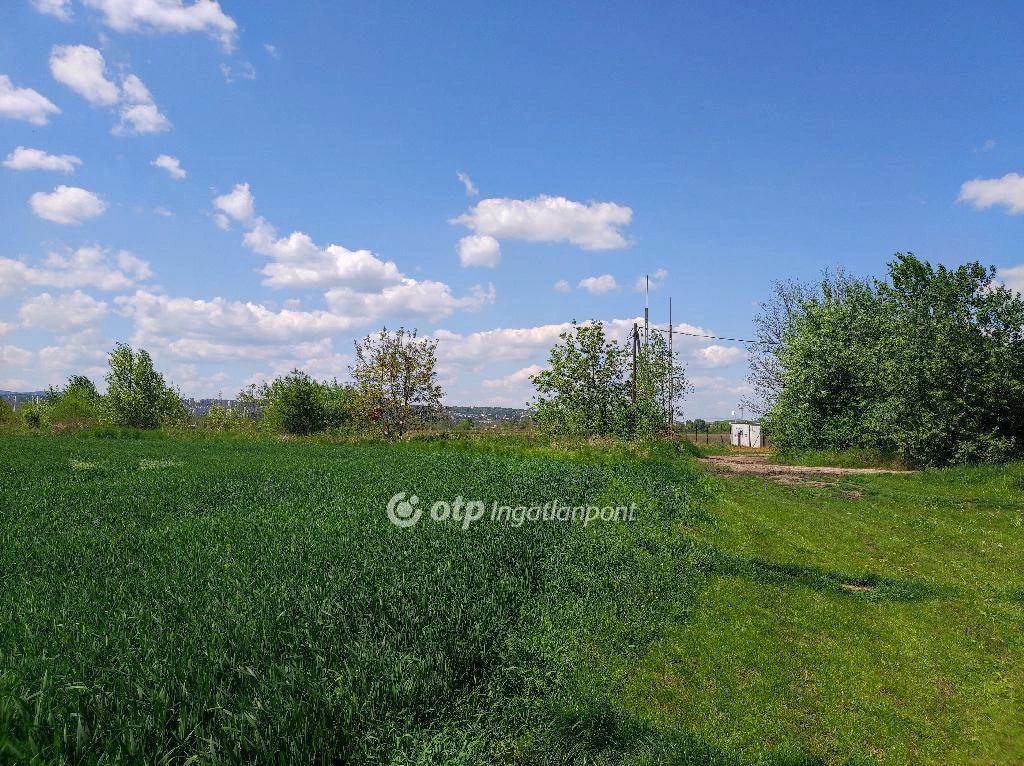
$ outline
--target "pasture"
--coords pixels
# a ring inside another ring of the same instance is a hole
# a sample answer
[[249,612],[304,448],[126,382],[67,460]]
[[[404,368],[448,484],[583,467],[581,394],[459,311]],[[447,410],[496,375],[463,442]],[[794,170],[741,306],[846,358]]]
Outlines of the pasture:
[[[497,439],[405,444],[87,438],[0,436],[0,758],[23,762],[194,762],[505,763],[1003,763],[1024,760],[1024,665],[1023,470],[1018,466],[851,478],[823,486],[779,486],[757,478],[708,477],[683,446],[558,448]],[[388,522],[387,503],[396,492],[416,493],[423,504],[463,497],[523,506],[637,504],[633,523],[477,522],[465,529],[424,516],[408,530]]]

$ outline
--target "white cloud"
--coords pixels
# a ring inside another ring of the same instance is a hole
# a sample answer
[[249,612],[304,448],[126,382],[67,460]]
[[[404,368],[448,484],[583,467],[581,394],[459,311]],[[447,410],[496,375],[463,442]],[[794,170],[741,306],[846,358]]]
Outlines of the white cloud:
[[702,368],[711,369],[729,366],[738,362],[745,358],[746,352],[740,348],[717,345],[711,345],[695,351],[693,356],[696,364]]
[[638,275],[634,282],[634,292],[645,292],[649,285],[649,290],[655,290],[661,287],[668,275],[668,270],[661,268],[649,275]]
[[462,171],[456,171],[457,178],[463,185],[465,189],[466,195],[471,197],[479,195],[479,189],[474,184],[472,180],[468,174]]
[[71,0],[31,0],[31,4],[38,12],[53,16],[63,21],[69,21],[71,18]]
[[998,270],[998,276],[1008,288],[1017,292],[1024,294],[1024,264]]
[[209,300],[167,296],[139,289],[132,296],[122,296],[114,299],[123,312],[134,319],[137,333],[144,339],[168,339],[165,344],[183,359],[220,359],[253,357],[263,358],[263,352],[252,350],[277,345],[287,345],[303,341],[323,340],[326,336],[349,331],[363,323],[362,318],[321,310],[316,311],[274,310],[258,303],[228,300],[218,297]]
[[4,74],[0,74],[0,117],[8,119],[23,120],[35,125],[45,125],[48,121],[48,114],[59,114],[61,110],[49,100],[33,89],[15,87],[9,77]]
[[485,235],[468,235],[459,241],[458,249],[461,266],[466,267],[478,266],[483,267],[495,267],[499,264],[501,257],[499,241],[492,237]]
[[7,157],[2,164],[7,168],[20,171],[39,170],[63,172],[67,174],[73,173],[76,165],[81,165],[81,159],[73,155],[52,155],[42,150],[18,146]]
[[135,74],[129,74],[123,79],[122,104],[120,115],[120,123],[113,128],[112,132],[116,135],[137,135],[162,132],[171,129],[171,123],[160,111],[143,82]]
[[233,67],[229,64],[225,62],[220,63],[220,70],[227,84],[231,84],[240,79],[249,80],[256,80],[256,71],[254,66],[251,62],[245,61],[240,63],[237,67]]
[[162,206],[157,207],[153,208],[153,213],[161,216],[167,218],[174,218],[176,213]]
[[486,290],[480,286],[474,286],[466,296],[455,297],[446,283],[429,280],[420,280],[404,277],[399,284],[385,286],[377,292],[362,292],[349,287],[332,288],[325,295],[328,306],[337,312],[371,321],[388,316],[424,317],[433,320],[445,317],[458,310],[476,311],[495,301],[495,290],[492,284]]
[[554,286],[554,290],[558,292],[565,293],[570,292],[572,288],[569,282],[564,279],[562,279],[555,282]]
[[214,0],[200,0],[187,4],[181,0],[82,0],[83,4],[101,11],[108,26],[120,32],[145,31],[172,33],[204,32],[218,39],[224,49],[229,51],[233,48],[238,24],[223,12],[218,2]]
[[981,152],[987,152],[991,151],[996,148],[997,144],[996,140],[991,138],[984,141],[982,145],[974,151]]
[[49,61],[51,72],[55,79],[69,87],[93,105],[102,106],[120,105],[120,121],[111,131],[116,135],[135,135],[162,132],[170,129],[171,124],[155,103],[150,92],[139,77],[133,74],[124,75],[120,89],[114,82],[107,78],[105,61],[101,52],[95,48],[84,45],[63,45],[52,47]]
[[24,367],[31,363],[34,356],[34,352],[12,345],[0,345],[0,364],[4,369],[8,369],[12,367]]
[[101,215],[106,209],[106,203],[97,195],[82,188],[59,185],[51,193],[37,192],[30,197],[29,204],[36,215],[47,220],[63,225],[78,224]]
[[118,291],[134,287],[137,281],[145,280],[151,276],[149,264],[126,250],[115,254],[97,247],[82,247],[66,255],[50,253],[41,266],[32,266],[22,261],[0,257],[0,295],[8,294],[25,287],[45,287],[65,289],[92,287],[107,291]]
[[446,315],[457,309],[475,310],[495,299],[493,285],[486,290],[478,286],[461,299],[452,295],[448,286],[440,282],[420,281],[405,276],[394,262],[383,260],[368,250],[351,250],[335,243],[322,248],[307,233],[296,231],[285,237],[278,237],[275,227],[262,217],[256,215],[253,195],[247,183],[239,183],[228,193],[215,198],[213,203],[217,213],[242,224],[246,230],[242,242],[251,250],[272,260],[261,269],[265,285],[274,288],[330,288],[324,297],[333,310],[362,317],[366,320],[391,314],[408,314],[434,317]]
[[73,293],[54,297],[47,293],[43,293],[24,302],[19,309],[19,318],[23,326],[30,329],[43,329],[61,332],[94,324],[107,313],[107,304],[77,290]]
[[224,213],[215,213],[212,217],[214,222],[217,227],[225,231],[229,231],[231,227],[230,220]]
[[216,197],[213,203],[216,208],[229,217],[243,224],[251,222],[254,217],[254,198],[247,183],[235,184],[231,192]]
[[273,58],[278,59],[282,56],[278,48],[274,45],[270,43],[264,43],[263,46],[264,50]]
[[588,277],[583,279],[578,283],[578,287],[586,290],[594,295],[601,295],[612,291],[618,288],[618,284],[613,276],[609,274],[603,274],[605,275]]
[[181,166],[180,161],[175,157],[165,154],[160,154],[157,158],[152,161],[151,165],[165,170],[171,178],[178,180],[185,178],[187,173]]
[[524,200],[496,198],[482,200],[463,215],[451,219],[451,223],[462,224],[477,234],[489,235],[497,238],[547,242],[569,242],[589,250],[613,249],[626,247],[628,242],[619,229],[629,224],[632,218],[632,209],[610,202],[576,202],[565,198],[541,195],[532,199]]
[[1009,214],[1014,215],[1024,212],[1024,176],[1016,173],[1009,173],[1000,178],[984,179],[975,179],[962,184],[957,202],[966,202],[981,210],[997,205],[1006,207]]
[[484,388],[499,389],[515,387],[525,383],[532,386],[532,377],[536,375],[544,369],[540,364],[534,364],[515,371],[504,377],[495,379],[483,379],[481,384]]
[[50,70],[53,77],[94,105],[111,106],[117,103],[120,97],[119,87],[106,77],[106,68],[103,56],[99,50],[85,45],[57,45],[52,48],[49,59]]
[[106,350],[111,344],[101,337],[95,328],[87,328],[59,338],[59,344],[46,347],[38,350],[39,365],[46,370],[50,379],[64,377],[70,374],[84,374],[96,380],[102,379],[107,370],[106,359]]

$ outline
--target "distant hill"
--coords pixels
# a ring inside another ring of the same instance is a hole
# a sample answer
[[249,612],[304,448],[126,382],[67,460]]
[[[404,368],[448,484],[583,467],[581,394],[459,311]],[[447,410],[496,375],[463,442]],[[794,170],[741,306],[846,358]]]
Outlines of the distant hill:
[[17,409],[19,405],[27,402],[31,402],[36,399],[45,395],[46,391],[17,392],[4,390],[0,390],[0,398],[4,399],[12,408]]

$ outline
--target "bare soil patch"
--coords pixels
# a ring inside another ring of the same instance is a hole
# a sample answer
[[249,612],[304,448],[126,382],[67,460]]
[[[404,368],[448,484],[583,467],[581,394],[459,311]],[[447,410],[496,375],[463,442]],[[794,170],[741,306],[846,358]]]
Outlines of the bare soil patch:
[[810,477],[820,477],[883,474],[907,474],[913,471],[876,468],[858,468],[815,466],[798,466],[782,465],[772,462],[772,456],[767,454],[732,454],[703,458],[700,462],[714,472],[761,476],[781,483],[798,484],[806,486],[827,486],[831,483]]

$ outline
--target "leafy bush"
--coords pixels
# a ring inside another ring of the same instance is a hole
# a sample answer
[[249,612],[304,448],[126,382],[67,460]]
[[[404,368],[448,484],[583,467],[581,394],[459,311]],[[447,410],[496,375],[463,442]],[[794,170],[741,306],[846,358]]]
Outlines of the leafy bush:
[[17,416],[5,398],[0,398],[0,427],[14,425],[17,421]]
[[350,421],[355,396],[352,388],[333,381],[329,383],[315,380],[305,372],[296,369],[287,375],[277,378],[261,390],[259,395],[266,425],[272,430],[293,435],[308,435],[342,427]]
[[154,429],[171,422],[184,419],[186,414],[178,393],[165,383],[163,376],[155,370],[151,357],[146,350],[141,349],[136,353],[128,344],[118,343],[114,351],[109,354],[109,371],[106,377],[107,385],[106,407],[113,424],[143,429]]
[[844,450],[860,448],[893,455],[912,464],[928,465],[1004,459],[1019,453],[1024,445],[1024,300],[995,281],[995,269],[971,263],[952,270],[923,261],[910,254],[897,254],[889,269],[889,280],[841,280],[823,284],[819,294],[805,300],[791,317],[775,356],[781,367],[782,389],[765,422],[777,445],[786,450]]
[[64,389],[51,388],[48,392],[41,408],[41,416],[44,424],[55,430],[96,426],[102,421],[104,403],[93,382],[87,377],[80,375],[70,377]]

